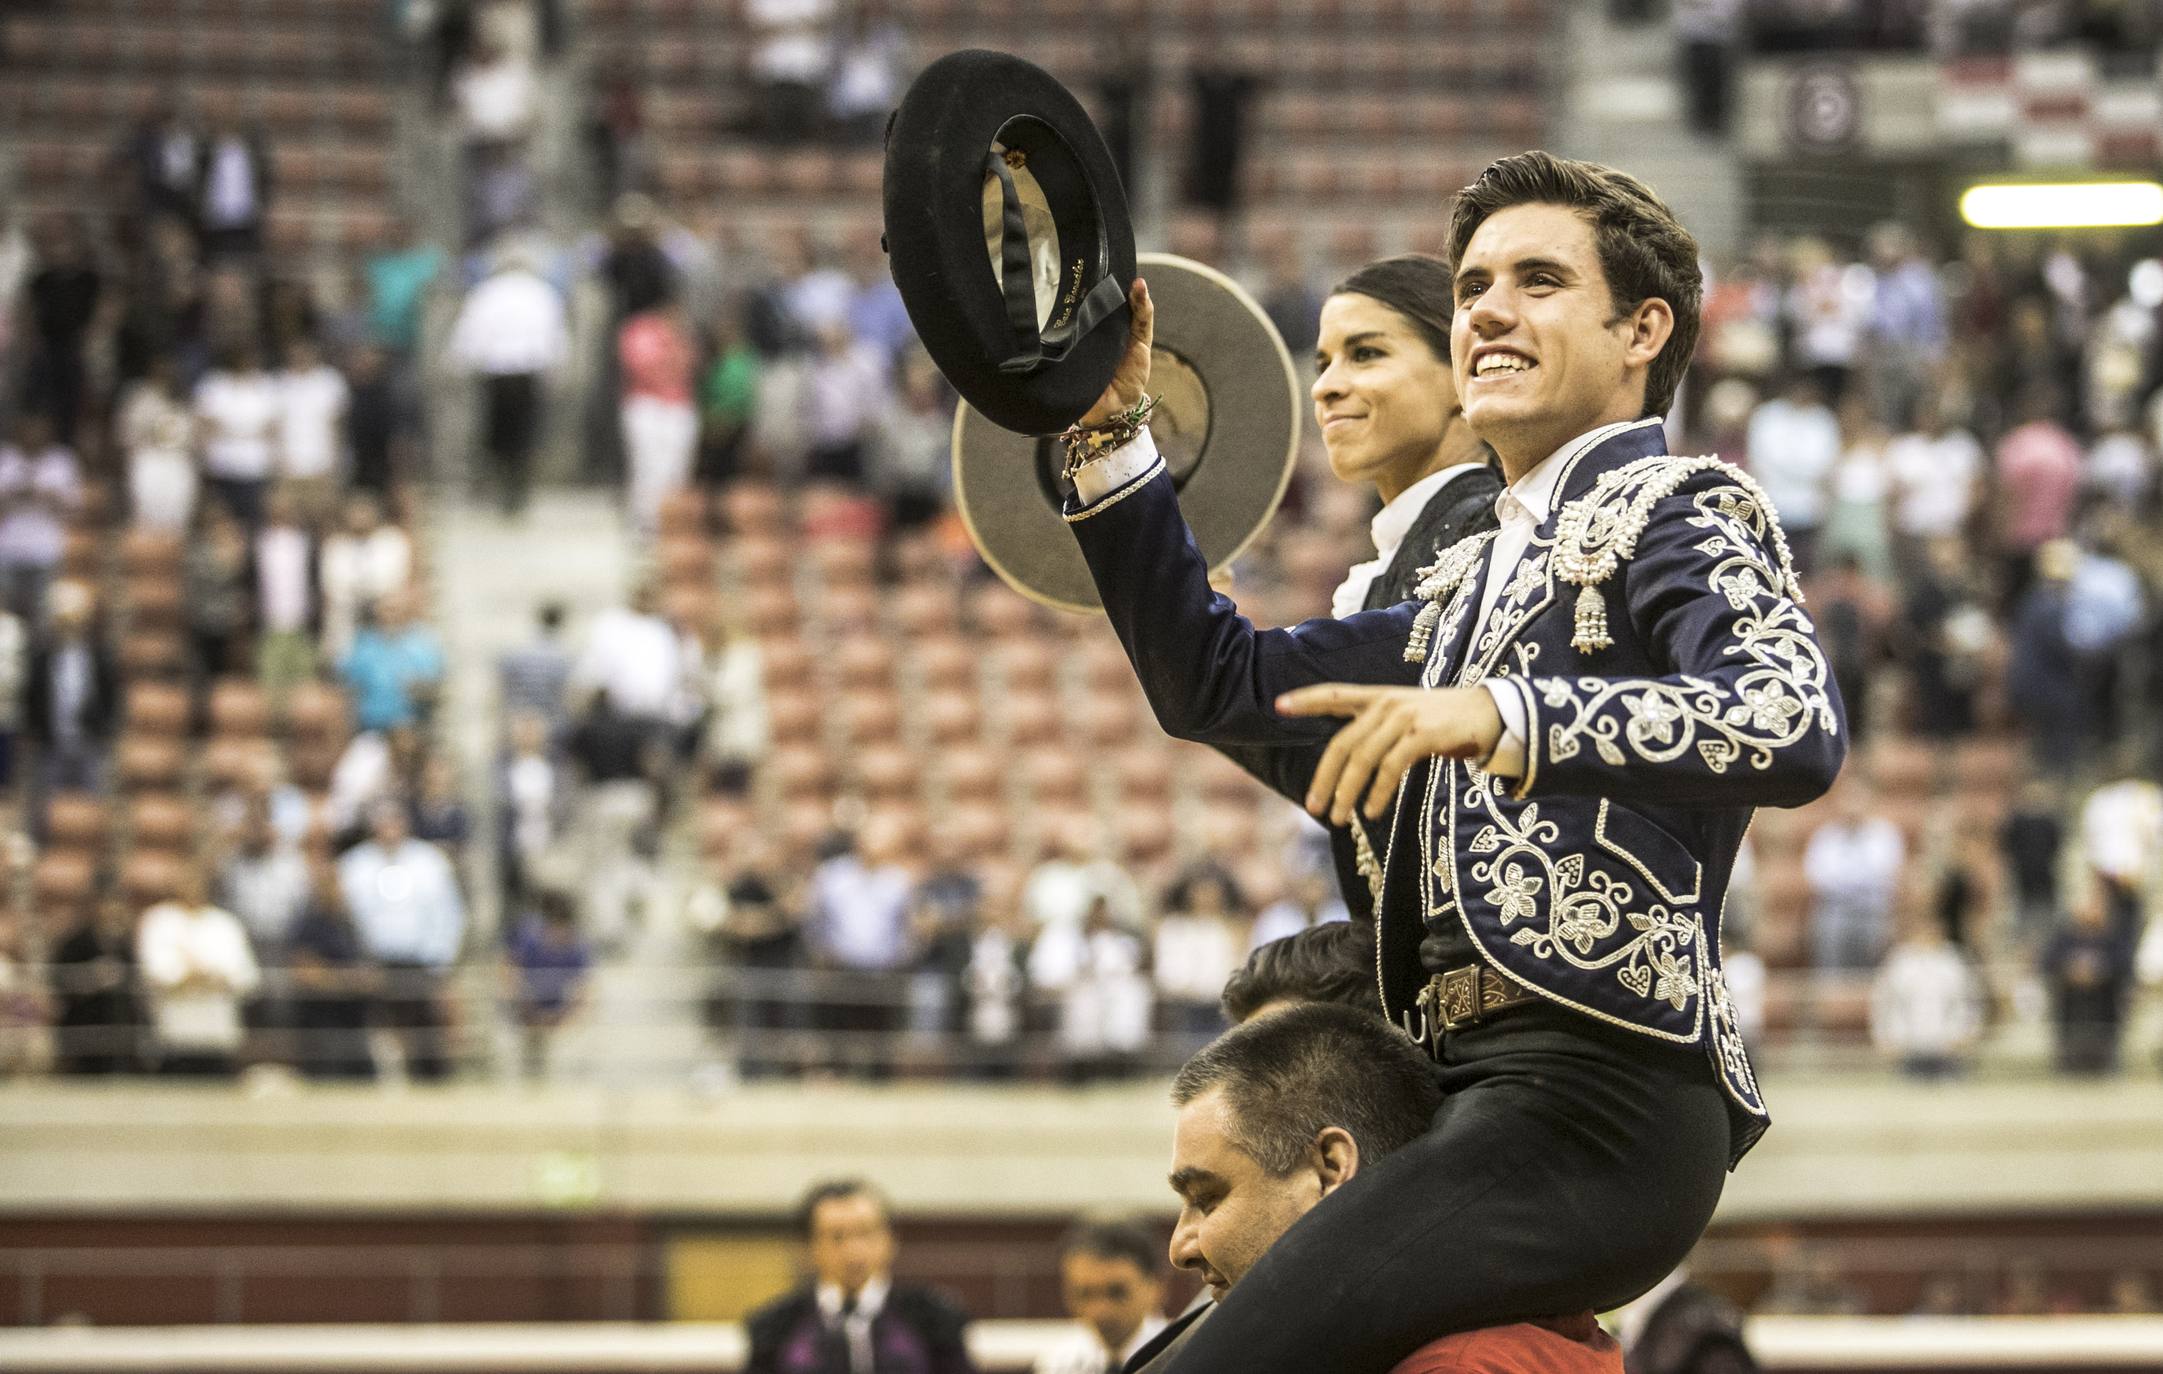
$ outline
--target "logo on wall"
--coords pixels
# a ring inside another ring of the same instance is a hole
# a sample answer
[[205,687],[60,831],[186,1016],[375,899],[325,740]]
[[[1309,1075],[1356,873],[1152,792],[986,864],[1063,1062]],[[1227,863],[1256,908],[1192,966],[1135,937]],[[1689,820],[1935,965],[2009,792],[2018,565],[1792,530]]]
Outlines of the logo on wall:
[[1861,129],[1861,93],[1848,67],[1821,63],[1801,69],[1793,78],[1788,92],[1787,121],[1790,141],[1798,150],[1814,153],[1842,152],[1856,145]]

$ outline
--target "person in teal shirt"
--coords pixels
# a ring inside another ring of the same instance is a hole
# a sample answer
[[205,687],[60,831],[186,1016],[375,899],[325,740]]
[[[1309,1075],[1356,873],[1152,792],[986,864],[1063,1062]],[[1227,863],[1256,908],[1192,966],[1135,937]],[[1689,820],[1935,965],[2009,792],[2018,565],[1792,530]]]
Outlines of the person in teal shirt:
[[409,226],[401,226],[395,246],[367,260],[366,270],[369,298],[369,324],[377,342],[398,355],[409,355],[419,346],[424,298],[443,266],[443,255],[439,249],[416,240]]
[[357,726],[363,731],[379,731],[418,722],[432,706],[446,672],[445,656],[437,633],[417,619],[412,591],[403,589],[378,601],[373,622],[361,628],[340,668],[353,701]]

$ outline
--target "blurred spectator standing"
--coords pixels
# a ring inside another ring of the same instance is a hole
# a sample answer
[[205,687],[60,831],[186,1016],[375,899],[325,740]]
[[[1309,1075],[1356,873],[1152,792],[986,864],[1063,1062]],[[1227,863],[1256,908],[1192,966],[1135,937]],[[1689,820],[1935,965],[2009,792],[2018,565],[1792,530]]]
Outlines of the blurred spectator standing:
[[1998,490],[1997,538],[2007,585],[2015,594],[2025,588],[2033,572],[2036,555],[2046,543],[2068,535],[2081,476],[2082,452],[2078,442],[2059,420],[2060,398],[2048,389],[2035,387],[2021,399],[2021,423],[2001,437],[1993,454]]
[[104,281],[95,263],[84,223],[74,215],[52,215],[37,221],[33,229],[34,263],[23,288],[29,315],[30,359],[22,383],[23,410],[47,418],[54,440],[72,448],[88,397],[86,342],[104,295]]
[[556,843],[567,796],[564,778],[550,750],[546,717],[528,707],[510,715],[505,754],[499,769],[497,811],[501,827],[498,868],[505,905],[521,904],[531,896],[534,869]]
[[540,276],[532,254],[520,246],[499,251],[494,272],[468,292],[453,326],[446,352],[454,366],[478,378],[482,393],[482,449],[491,467],[501,509],[509,516],[522,512],[530,492],[532,456],[541,431],[545,376],[569,359],[570,341],[564,302],[557,290]]
[[119,677],[103,636],[98,631],[95,599],[86,584],[63,580],[54,584],[49,598],[51,610],[46,634],[34,642],[25,685],[24,716],[28,737],[39,751],[41,796],[63,791],[101,791],[107,750],[120,713]]
[[1841,455],[1841,435],[1838,421],[1824,401],[1820,384],[1812,375],[1799,373],[1789,378],[1779,394],[1760,403],[1751,416],[1747,441],[1748,464],[1777,511],[1799,570],[1813,570],[1817,534],[1826,514],[1828,480]]
[[2061,1073],[2088,1075],[2116,1072],[2132,974],[2131,952],[2114,924],[2106,893],[2099,884],[2083,895],[2044,948],[2040,965],[2050,991],[2056,1038],[2056,1065]]
[[125,463],[130,516],[136,528],[178,536],[190,526],[199,486],[195,455],[195,416],[179,390],[176,365],[168,353],[154,356],[148,374],[129,389],[120,409],[118,428]]
[[757,103],[755,124],[770,141],[787,145],[809,140],[821,133],[826,80],[832,68],[835,0],[747,0],[744,13],[752,34],[751,72]]
[[419,239],[410,221],[400,218],[392,226],[390,243],[367,259],[364,270],[368,286],[368,312],[373,340],[402,363],[410,361],[420,344],[426,298],[443,267],[444,257],[440,249]]
[[244,927],[232,913],[212,903],[207,875],[198,864],[183,868],[176,896],[145,911],[137,935],[137,965],[149,1000],[152,1040],[159,1072],[179,1076],[230,1077],[237,1073],[244,1036],[243,1001],[259,984],[261,973]]
[[2121,736],[2130,720],[2127,699],[2136,682],[2136,669],[2128,656],[2148,619],[2147,597],[2138,574],[2119,554],[2120,537],[2115,528],[2108,526],[2096,532],[2092,547],[2076,553],[2065,593],[2064,637],[2073,655],[2069,666],[2080,700],[2078,715],[2084,725],[2084,757],[2092,757]]
[[1981,991],[1968,959],[1949,940],[1937,913],[1920,913],[1906,923],[1904,936],[1891,948],[1873,981],[1870,1023],[1873,1044],[1909,1076],[1927,1079],[1950,1077],[1963,1072],[1982,1030]]
[[150,223],[160,219],[176,220],[193,228],[197,208],[195,196],[203,142],[182,114],[173,91],[150,91],[143,97],[138,117],[115,150],[113,170],[125,181],[124,237],[140,238]]
[[2069,636],[2072,580],[2080,559],[2079,549],[2067,539],[2046,541],[2034,554],[2034,573],[2015,607],[2007,665],[2007,700],[2027,731],[2036,767],[2062,776],[2079,767],[2088,732],[2079,658]]
[[866,478],[866,444],[889,403],[890,378],[876,348],[856,339],[843,319],[830,319],[817,326],[815,351],[810,359],[805,396],[808,409],[805,419],[810,441],[807,473],[812,477],[861,487]]
[[1180,1056],[1190,1053],[1220,1029],[1219,998],[1225,982],[1241,965],[1249,946],[1250,922],[1230,875],[1207,864],[1189,871],[1167,893],[1163,912],[1156,923],[1151,963],[1167,1030],[1178,1040]]
[[76,920],[50,951],[53,989],[56,995],[57,1067],[62,1074],[103,1075],[133,1071],[140,1066],[143,1020],[136,989],[136,910],[121,893],[107,889],[81,906]]
[[1150,951],[1141,935],[1116,921],[1108,901],[1102,895],[1094,898],[1081,926],[1078,956],[1071,978],[1058,993],[1058,1042],[1064,1076],[1074,1084],[1133,1072],[1150,1044],[1154,1001],[1149,972]]
[[2065,835],[2063,795],[2046,779],[2034,778],[2024,782],[2002,828],[2001,843],[2012,884],[2017,932],[2024,946],[2032,950],[2055,921],[2060,908],[2059,861]]
[[445,981],[461,950],[467,914],[452,867],[440,849],[412,837],[403,804],[381,800],[369,812],[369,838],[339,860],[339,884],[365,953],[383,970],[383,991],[379,1005],[384,1024],[404,1038],[407,1072],[416,1079],[440,1080],[451,1072],[443,1037],[446,1028]]
[[1963,541],[1947,536],[1929,544],[1927,568],[1911,580],[1904,605],[1898,641],[1910,668],[1914,729],[1930,740],[1949,741],[1972,735],[1978,726],[1978,701],[1996,631]]
[[542,87],[529,54],[485,32],[477,37],[452,84],[459,129],[464,143],[465,173],[462,182],[468,193],[467,242],[483,246],[506,228],[528,221],[534,210],[535,178],[526,161],[526,149],[538,115]]
[[23,724],[25,693],[30,653],[30,637],[21,618],[0,606],[0,794],[10,794],[17,778],[20,736]]
[[1198,23],[1197,45],[1188,70],[1188,84],[1193,113],[1186,173],[1180,182],[1183,203],[1225,219],[1240,208],[1242,172],[1254,102],[1265,86],[1262,80],[1241,66],[1229,45],[1214,45],[1208,27],[1214,21],[1204,12]]
[[376,1069],[367,1041],[370,1008],[383,988],[380,974],[370,961],[341,889],[338,867],[325,860],[309,864],[307,901],[286,946],[287,969],[294,996],[295,1066],[310,1079],[374,1078]]
[[[348,354],[350,400],[346,413],[345,442],[350,461],[350,488],[388,499],[411,472],[413,439],[419,427],[418,408],[384,347],[371,342],[357,346]],[[326,523],[335,512],[325,512]]]
[[1718,137],[1727,129],[1741,24],[1742,0],[1675,0],[1673,22],[1677,40],[1677,77],[1685,97],[1689,127],[1701,136]]
[[284,370],[278,375],[279,417],[277,436],[277,471],[281,485],[290,491],[299,514],[312,526],[332,516],[339,485],[345,474],[344,438],[353,394],[343,373],[326,360],[315,340],[303,336],[288,342]]
[[211,493],[230,513],[251,528],[260,521],[263,496],[276,472],[277,447],[283,411],[277,379],[263,368],[260,350],[252,343],[237,343],[222,350],[217,366],[204,377],[196,389],[194,404],[202,445],[202,471]]
[[1948,339],[1946,307],[1935,264],[1925,257],[1912,231],[1905,224],[1890,221],[1873,227],[1867,237],[1873,291],[1868,346],[1870,388],[1879,422],[1896,427],[1910,423],[1919,401],[1944,358]]
[[260,252],[272,197],[271,162],[261,131],[242,121],[237,92],[226,91],[204,104],[213,122],[204,157],[198,216],[205,255],[211,258],[251,256]]
[[1920,568],[1929,547],[1935,540],[1960,537],[1968,526],[1978,502],[1987,459],[1981,444],[1948,408],[1941,390],[1926,390],[1919,399],[1911,428],[1893,438],[1885,451],[1895,489],[1893,524],[1897,537],[1893,550],[1904,574],[1912,574]]
[[381,503],[376,496],[361,491],[346,499],[341,527],[327,535],[321,542],[317,580],[322,606],[320,642],[324,662],[341,663],[351,647],[363,610],[406,587],[412,572],[412,543],[404,530],[383,520]]
[[[1284,895],[1257,914],[1247,941],[1246,953],[1274,940],[1287,937],[1320,925],[1350,920],[1351,914],[1326,868],[1311,864],[1296,864],[1289,867]],[[1363,923],[1371,917],[1370,913],[1361,917]]]
[[707,1016],[714,1029],[734,1036],[737,1072],[745,1079],[771,1077],[791,1067],[796,1055],[787,1042],[790,1033],[804,1030],[809,1023],[802,974],[807,962],[800,913],[762,838],[752,831],[733,835],[725,873],[693,895],[687,923],[705,933],[721,974]]
[[67,522],[81,502],[81,481],[75,453],[57,439],[52,423],[42,415],[26,412],[15,419],[12,442],[0,447],[0,593],[6,609],[33,625],[44,618],[46,589],[63,557]]
[[746,445],[757,404],[762,360],[748,339],[740,321],[740,308],[724,308],[711,324],[713,351],[699,384],[700,436],[696,477],[701,485],[712,488],[734,478],[743,467]]
[[1813,832],[1804,852],[1804,872],[1811,891],[1810,935],[1814,968],[1822,972],[1863,971],[1875,966],[1884,950],[1899,880],[1906,860],[1906,847],[1898,826],[1875,810],[1873,793],[1862,777],[1851,775],[1839,785],[1832,815]]
[[972,938],[969,961],[963,976],[966,999],[966,1033],[970,1076],[992,1079],[1010,1077],[1016,1070],[1024,1019],[1027,978],[1025,970],[1028,933],[1012,878],[988,886],[979,926]]
[[[1791,363],[1814,381],[1817,404],[1835,407],[1844,399],[1870,320],[1875,294],[1870,270],[1860,264],[1841,264],[1823,240],[1806,238],[1795,241],[1791,250],[1791,280],[1782,307],[1792,339]],[[1789,512],[1775,494],[1776,502],[1785,521]],[[1754,461],[1760,451],[1754,437],[1751,448]]]
[[885,0],[854,0],[848,5],[840,39],[833,49],[833,70],[828,93],[828,112],[839,140],[862,147],[878,145],[890,113],[900,102],[906,79],[908,44],[902,25],[888,12]]
[[1851,552],[1830,559],[1811,590],[1811,603],[1821,642],[1841,693],[1851,740],[1868,739],[1876,717],[1871,683],[1891,656],[1889,637],[1893,615],[1892,597],[1885,586],[1865,572]]
[[264,524],[255,536],[253,551],[257,632],[256,667],[275,714],[282,713],[293,689],[314,677],[316,665],[315,551],[310,522],[303,517],[297,498],[282,484],[270,493]]
[[2147,904],[2163,854],[2163,790],[2129,757],[2119,760],[2111,781],[2095,789],[2082,804],[2079,817],[2079,833],[2087,870],[2101,886],[2112,929],[2129,950],[2137,943],[2146,920]]
[[185,618],[190,639],[190,676],[199,709],[206,700],[213,678],[242,670],[243,653],[252,625],[251,543],[248,530],[222,502],[210,501],[198,507],[197,528],[187,544],[183,564],[183,581],[186,592]]
[[645,134],[646,124],[644,86],[629,56],[621,52],[604,55],[596,64],[592,84],[592,111],[585,130],[594,163],[596,202],[604,210],[626,194],[647,190],[651,172]]
[[431,714],[448,665],[437,632],[419,619],[416,594],[409,587],[378,599],[374,624],[363,625],[340,668],[352,698],[356,722],[363,731],[376,731],[425,721]]
[[521,1065],[529,1079],[551,1075],[551,1049],[557,1033],[586,1007],[592,954],[579,932],[575,909],[565,894],[544,891],[535,901],[535,911],[522,920],[513,934],[508,955],[508,970],[514,1015],[521,1032]]
[[617,339],[621,385],[620,414],[627,469],[627,505],[635,530],[649,539],[656,531],[660,509],[669,493],[689,482],[698,441],[698,413],[693,404],[692,381],[696,355],[688,320],[680,302],[669,300],[629,317],[620,328]]
[[1876,581],[1890,577],[1892,572],[1891,531],[1888,516],[1894,476],[1887,455],[1888,437],[1860,393],[1844,402],[1839,416],[1843,448],[1826,477],[1826,506],[1813,555],[1819,569],[1846,559]]
[[549,601],[536,608],[534,632],[526,642],[503,652],[498,662],[500,713],[507,722],[527,711],[539,716],[546,730],[560,729],[568,715],[567,692],[573,669],[572,656],[560,639],[566,611],[560,602]]
[[297,847],[280,839],[266,803],[250,807],[234,852],[225,859],[217,887],[225,905],[242,922],[260,962],[275,966],[284,963],[287,944],[310,898],[311,881],[307,862]]
[[906,989],[901,975],[909,964],[908,913],[917,878],[909,859],[907,834],[895,817],[874,813],[855,842],[821,864],[812,877],[807,944],[814,968],[825,973],[817,999],[817,1025],[833,1035],[833,1051],[848,1068],[881,1077],[888,1068],[887,1036],[898,1026]]

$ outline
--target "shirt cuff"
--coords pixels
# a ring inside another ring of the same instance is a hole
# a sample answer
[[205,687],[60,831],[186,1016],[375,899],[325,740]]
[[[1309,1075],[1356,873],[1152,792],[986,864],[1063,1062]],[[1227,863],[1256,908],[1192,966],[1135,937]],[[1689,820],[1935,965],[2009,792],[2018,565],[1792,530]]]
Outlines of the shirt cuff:
[[1134,439],[1080,468],[1074,475],[1075,501],[1079,513],[1148,472],[1159,457],[1149,430],[1144,426]]
[[1503,732],[1490,756],[1480,767],[1490,775],[1514,779],[1523,776],[1526,765],[1527,710],[1522,696],[1504,680],[1489,680],[1480,684],[1489,694],[1501,716]]

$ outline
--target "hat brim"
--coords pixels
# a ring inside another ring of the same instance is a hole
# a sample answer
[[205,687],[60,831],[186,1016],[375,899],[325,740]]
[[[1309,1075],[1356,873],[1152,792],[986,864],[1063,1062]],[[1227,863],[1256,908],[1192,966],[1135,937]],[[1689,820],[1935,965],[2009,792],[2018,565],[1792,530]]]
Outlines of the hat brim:
[[1123,287],[1135,276],[1135,248],[1125,193],[1104,141],[1077,100],[1047,72],[1009,54],[970,49],[938,59],[912,83],[888,130],[883,189],[885,236],[891,274],[926,352],[962,397],[995,423],[1021,434],[1053,434],[1079,420],[1107,386],[1129,338],[1130,312],[1124,303],[1077,339],[1063,358],[1018,375],[999,368],[1016,351],[1015,331],[987,252],[983,204],[987,157],[995,140],[1031,154],[1060,230],[1060,263],[1075,270],[1071,290],[1085,291],[1109,277]]
[[[1299,380],[1284,342],[1259,305],[1237,283],[1206,265],[1169,254],[1142,254],[1138,263],[1157,307],[1154,347],[1161,376],[1167,356],[1198,381],[1208,404],[1202,434],[1179,437],[1194,456],[1177,477],[1181,510],[1213,572],[1239,556],[1267,524],[1285,495],[1297,455],[1303,405]],[[952,448],[954,503],[986,564],[1018,592],[1042,604],[1083,614],[1102,608],[1084,557],[1061,516],[1063,447],[1055,440],[1014,434],[965,403],[957,409]],[[1179,419],[1160,410],[1155,430]]]

